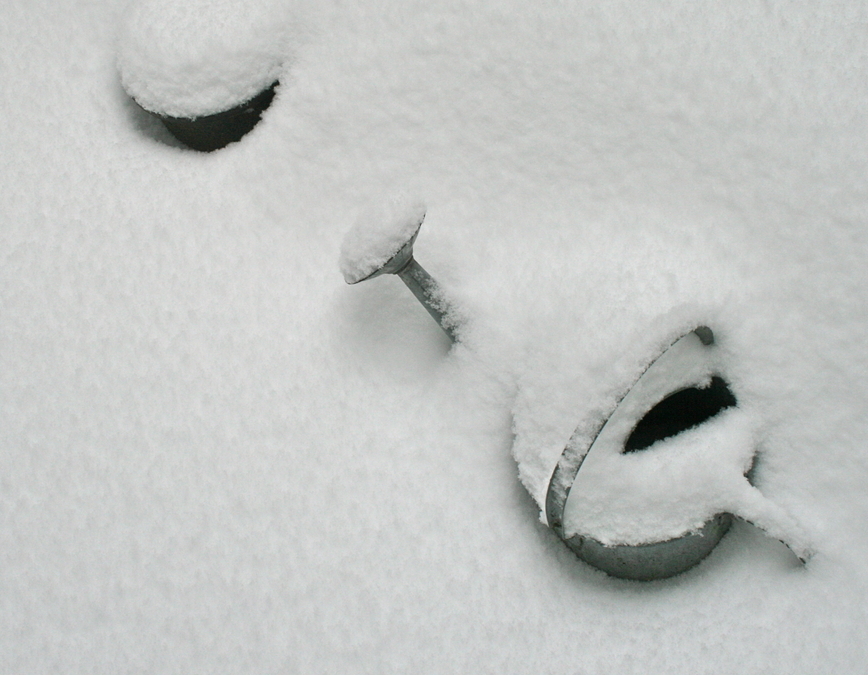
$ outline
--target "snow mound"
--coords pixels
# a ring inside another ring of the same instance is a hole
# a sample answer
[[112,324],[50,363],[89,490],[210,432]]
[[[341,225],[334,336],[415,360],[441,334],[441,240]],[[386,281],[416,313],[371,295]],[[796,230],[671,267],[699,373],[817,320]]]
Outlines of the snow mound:
[[137,0],[129,6],[119,38],[117,63],[123,87],[142,107],[153,112],[173,117],[193,118],[225,111],[249,100],[278,80],[288,57],[288,24],[285,5],[277,0]]
[[369,206],[360,213],[355,223],[345,236],[340,253],[340,269],[346,282],[350,284],[359,282],[377,271],[409,241],[419,229],[426,213],[426,205],[421,201],[405,194],[396,194],[383,201]]

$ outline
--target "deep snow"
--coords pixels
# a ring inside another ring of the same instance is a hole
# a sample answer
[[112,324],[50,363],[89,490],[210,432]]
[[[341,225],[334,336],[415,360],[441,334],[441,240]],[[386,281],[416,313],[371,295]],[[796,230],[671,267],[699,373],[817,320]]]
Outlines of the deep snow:
[[[258,127],[240,142],[210,155],[184,150],[127,99],[115,65],[124,7],[113,0],[11,0],[0,23],[2,224],[0,255],[0,672],[170,672],[862,673],[868,660],[868,530],[866,226],[868,7],[865,3],[747,2],[714,8],[689,2],[610,2],[602,6],[450,1],[285,4],[296,42],[276,99]],[[804,569],[781,544],[740,522],[703,564],[678,578],[649,584],[615,581],[581,563],[539,521],[539,508],[522,486],[512,453],[559,452],[579,425],[591,426],[671,337],[702,323],[714,326],[742,412],[756,422],[758,489],[804,527],[817,553]],[[454,347],[394,277],[347,287],[336,264],[342,238],[366,202],[400,189],[421,196],[429,207],[416,254],[470,320]]]

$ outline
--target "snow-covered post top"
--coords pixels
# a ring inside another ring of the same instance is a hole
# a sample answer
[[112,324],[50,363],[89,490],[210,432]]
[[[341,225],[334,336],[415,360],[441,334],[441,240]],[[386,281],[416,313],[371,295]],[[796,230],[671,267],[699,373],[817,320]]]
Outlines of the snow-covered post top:
[[396,195],[361,212],[354,225],[346,234],[341,248],[340,268],[346,282],[353,284],[385,274],[397,274],[454,343],[457,339],[456,322],[438,284],[419,264],[413,256],[413,247],[426,213],[425,204],[405,195]]
[[195,118],[225,111],[249,100],[270,87],[278,80],[287,58],[289,45],[285,3],[275,0],[133,0],[129,7],[119,36],[117,65],[124,88],[144,109],[161,115],[180,118]]

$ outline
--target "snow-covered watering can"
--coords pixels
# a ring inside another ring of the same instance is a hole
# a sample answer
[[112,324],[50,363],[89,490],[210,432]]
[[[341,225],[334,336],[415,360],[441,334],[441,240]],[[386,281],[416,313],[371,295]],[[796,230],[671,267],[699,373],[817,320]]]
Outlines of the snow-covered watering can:
[[[637,580],[665,579],[694,567],[714,549],[737,516],[784,543],[803,563],[811,556],[811,547],[801,527],[779,506],[765,497],[751,482],[756,453],[756,419],[742,409],[727,375],[727,361],[717,343],[714,327],[678,312],[662,318],[656,334],[640,352],[612,369],[612,380],[591,415],[578,421],[571,436],[548,448],[539,446],[531,428],[541,423],[538,409],[518,392],[513,417],[515,438],[513,451],[522,481],[541,509],[541,518],[579,558],[614,577]],[[462,320],[436,282],[414,259],[413,248],[426,213],[425,205],[405,197],[395,197],[362,213],[343,241],[340,264],[346,283],[353,284],[385,274],[398,275],[453,342],[461,339]]]
[[283,23],[285,9],[279,0],[256,0],[240,15],[231,3],[215,3],[210,0],[140,0],[128,5],[118,46],[117,64],[123,88],[138,107],[155,117],[175,139],[193,150],[211,152],[241,139],[256,126],[273,101],[285,63],[288,43]]

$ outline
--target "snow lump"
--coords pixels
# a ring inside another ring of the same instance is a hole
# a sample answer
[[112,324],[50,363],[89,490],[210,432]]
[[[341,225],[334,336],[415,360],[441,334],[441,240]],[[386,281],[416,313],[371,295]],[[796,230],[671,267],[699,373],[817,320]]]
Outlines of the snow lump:
[[129,5],[119,38],[117,63],[123,87],[143,108],[160,115],[183,118],[194,118],[228,110],[251,99],[277,81],[287,60],[289,43],[286,5],[275,0],[136,0]]

